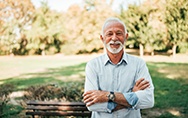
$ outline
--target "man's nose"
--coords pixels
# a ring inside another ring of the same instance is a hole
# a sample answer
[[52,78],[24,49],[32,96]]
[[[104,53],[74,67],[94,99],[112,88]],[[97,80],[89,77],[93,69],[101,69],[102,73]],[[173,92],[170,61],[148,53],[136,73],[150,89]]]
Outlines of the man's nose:
[[112,39],[113,41],[117,40],[117,38],[116,34],[113,34]]

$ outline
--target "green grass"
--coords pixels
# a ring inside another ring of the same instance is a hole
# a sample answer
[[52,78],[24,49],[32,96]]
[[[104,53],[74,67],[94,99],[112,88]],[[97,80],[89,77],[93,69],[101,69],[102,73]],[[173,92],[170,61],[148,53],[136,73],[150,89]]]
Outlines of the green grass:
[[16,90],[23,90],[23,89],[28,87],[32,85],[49,84],[56,84],[60,85],[66,82],[75,81],[84,81],[84,74],[85,64],[87,63],[83,63],[73,66],[64,66],[56,68],[49,68],[44,71],[41,72],[29,73],[22,74],[18,76],[13,77],[6,79],[4,79],[0,80],[0,83],[7,84],[11,84],[16,86]]
[[155,63],[147,62],[152,77],[155,88],[155,107],[152,109],[156,109],[162,113],[164,113],[160,116],[158,117],[162,118],[171,118],[182,117],[186,118],[188,115],[188,74],[187,76],[188,68],[188,64],[176,63]]
[[82,63],[82,62],[86,62],[84,60],[79,58],[77,59],[73,58],[69,58],[62,56],[37,56],[15,57],[7,57],[9,56],[2,57],[0,56],[0,75],[0,80],[5,79],[7,79],[13,77],[19,76],[22,74],[34,72],[38,72],[43,71],[46,69],[53,68],[57,68],[62,67],[69,66]]
[[[51,58],[35,58],[30,58],[10,59],[4,60],[0,59],[0,70],[3,70],[4,75],[0,79],[0,84],[12,84],[16,87],[15,91],[23,90],[28,87],[32,85],[39,85],[52,83],[57,84],[62,86],[68,82],[76,81],[77,82],[84,81],[84,77],[85,75],[84,71],[86,63],[82,60],[73,59]],[[154,62],[147,62],[148,67],[152,77],[155,88],[155,104],[154,108],[147,110],[143,110],[143,114],[148,117],[155,118],[188,118],[188,74],[187,76],[188,68],[188,63],[176,63]],[[14,68],[18,69],[15,72]],[[10,72],[12,75],[10,76]]]

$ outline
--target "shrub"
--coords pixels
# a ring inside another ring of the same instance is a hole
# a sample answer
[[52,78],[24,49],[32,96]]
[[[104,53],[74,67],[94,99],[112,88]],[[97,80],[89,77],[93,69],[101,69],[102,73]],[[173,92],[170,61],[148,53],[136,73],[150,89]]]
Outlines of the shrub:
[[26,100],[40,100],[44,101],[49,100],[47,101],[51,100],[66,101],[81,101],[82,99],[82,95],[84,91],[83,86],[84,86],[83,83],[79,82],[68,82],[70,83],[66,83],[62,86],[61,87],[56,85],[50,84],[52,85],[45,85],[31,86],[25,90],[27,91],[24,96]]
[[8,104],[9,100],[10,100],[9,95],[15,88],[15,86],[10,84],[4,84],[0,86],[0,118],[10,118],[11,116],[11,115],[15,117],[15,114],[17,114],[21,112],[23,108],[20,106],[16,105]]

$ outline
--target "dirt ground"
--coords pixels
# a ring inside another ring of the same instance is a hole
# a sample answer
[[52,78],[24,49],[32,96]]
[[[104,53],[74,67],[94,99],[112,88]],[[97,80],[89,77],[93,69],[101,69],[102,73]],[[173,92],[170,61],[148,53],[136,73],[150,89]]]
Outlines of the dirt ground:
[[[146,52],[144,52],[144,56],[142,57],[139,56],[139,50],[137,49],[125,49],[126,54],[127,53],[138,57],[141,58],[147,62],[167,62],[182,63],[188,63],[188,53],[184,54],[177,54],[173,57],[171,53],[164,53],[154,52],[154,54],[152,57],[150,53]],[[90,54],[86,55],[88,54],[80,55],[68,56],[64,56],[64,58],[71,58],[69,59],[73,58],[82,59],[80,60],[89,61],[91,59],[100,55],[104,53],[102,52],[100,53]],[[62,57],[61,53],[59,56],[61,55]]]
[[146,61],[155,62],[167,62],[182,63],[188,63],[188,55],[179,54],[178,53],[175,57],[163,55],[159,55],[149,56],[145,56],[142,58]]

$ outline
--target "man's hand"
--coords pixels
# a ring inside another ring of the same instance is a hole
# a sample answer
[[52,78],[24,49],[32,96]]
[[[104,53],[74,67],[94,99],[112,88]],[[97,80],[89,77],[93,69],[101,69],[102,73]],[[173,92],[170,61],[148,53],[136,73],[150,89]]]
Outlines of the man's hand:
[[83,99],[85,104],[86,102],[86,106],[89,106],[94,104],[97,103],[107,102],[108,100],[107,96],[109,92],[105,91],[95,90],[91,90],[86,92],[83,94]]
[[138,80],[134,86],[132,91],[135,92],[139,90],[143,90],[150,86],[150,85],[149,81],[148,81],[143,78],[142,78]]

